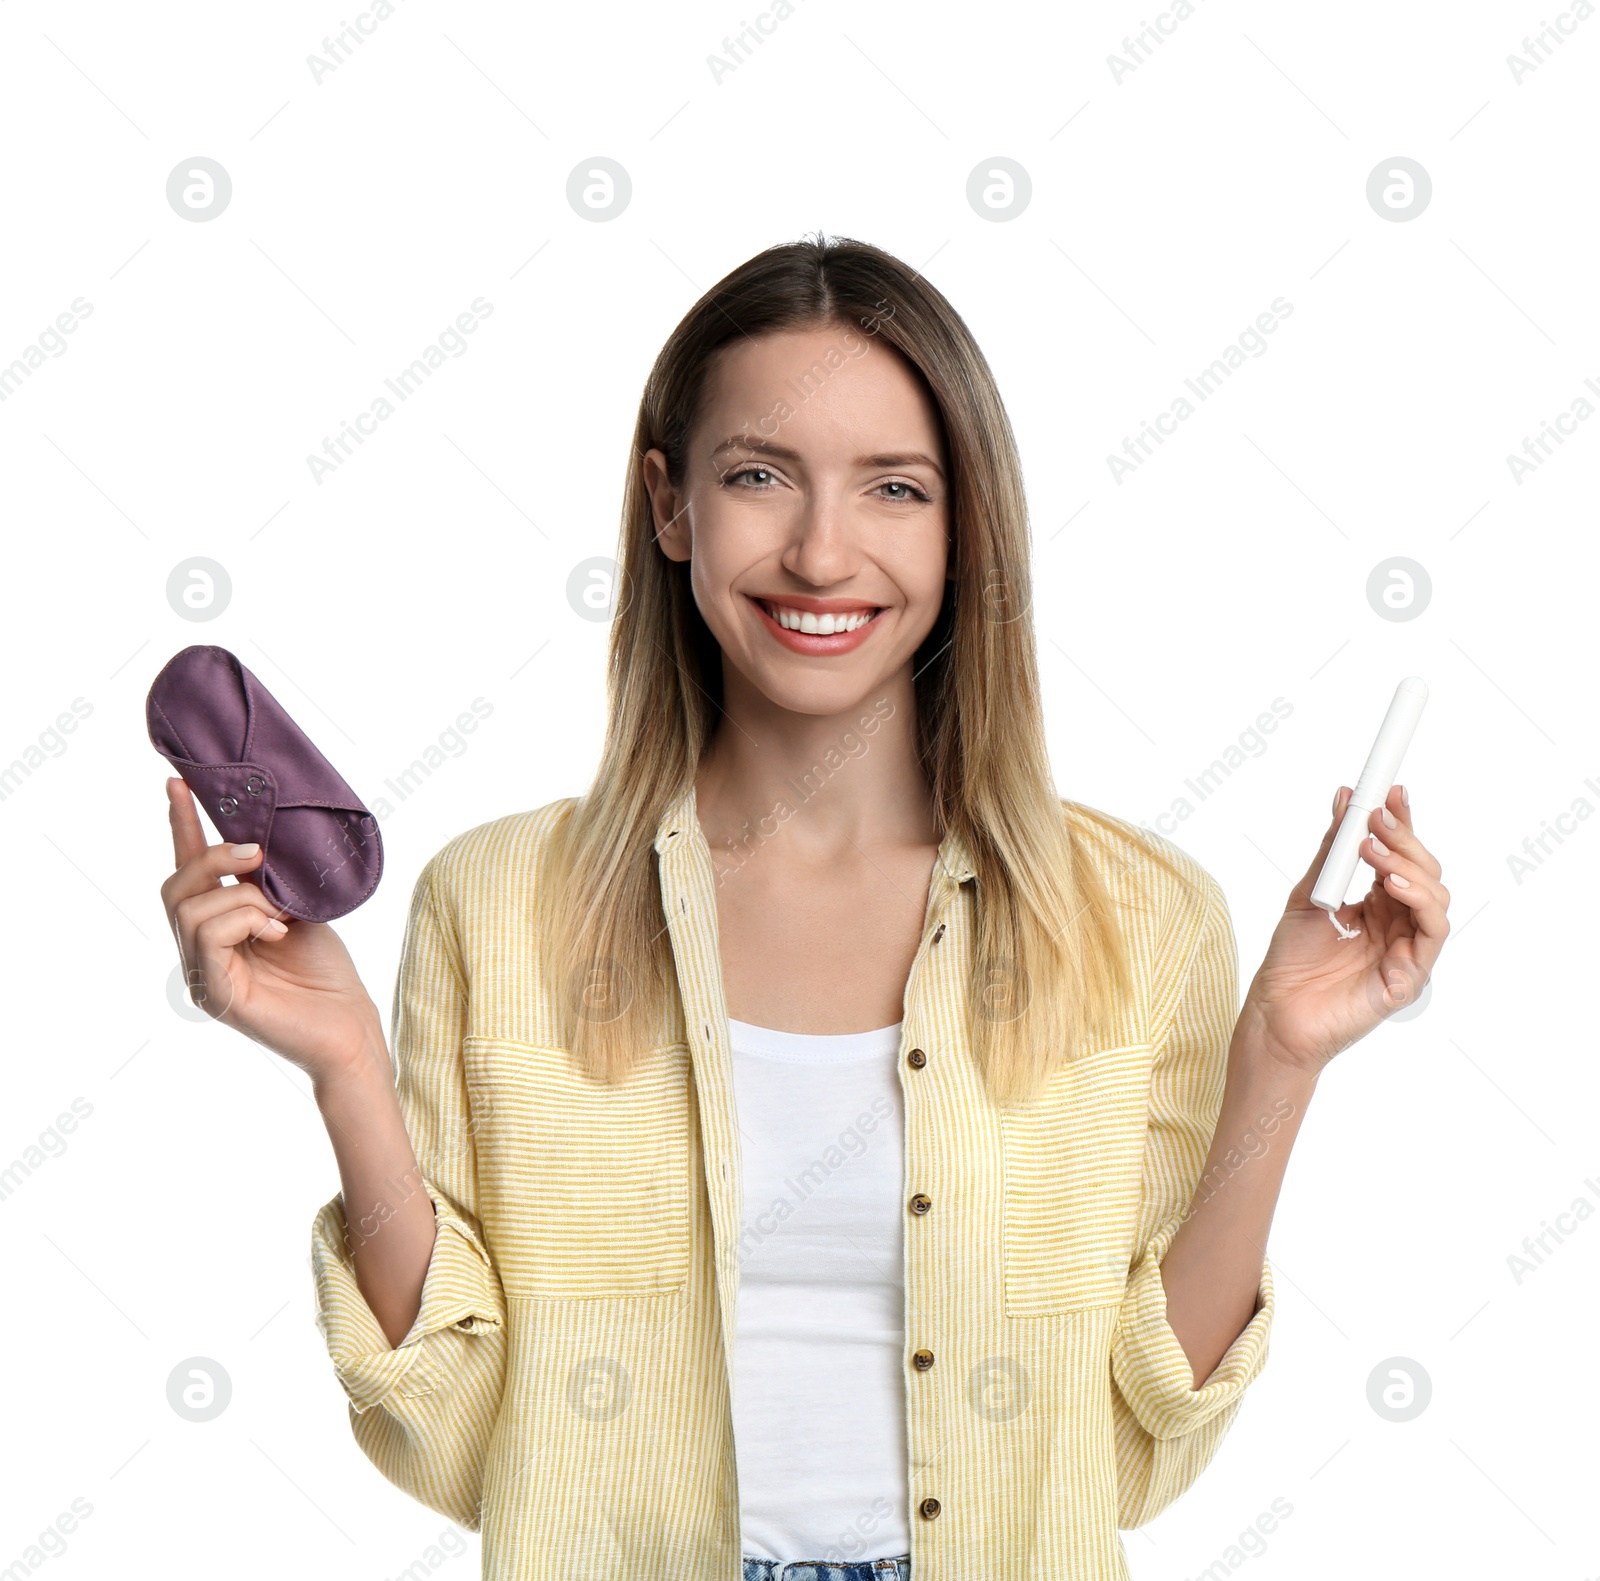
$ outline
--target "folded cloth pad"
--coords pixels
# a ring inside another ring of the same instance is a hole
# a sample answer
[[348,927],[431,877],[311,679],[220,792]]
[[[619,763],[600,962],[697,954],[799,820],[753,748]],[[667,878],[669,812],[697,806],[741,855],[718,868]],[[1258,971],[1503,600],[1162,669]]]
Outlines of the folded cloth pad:
[[299,920],[327,922],[351,912],[373,894],[382,873],[382,844],[375,818],[289,714],[234,654],[218,646],[195,645],[178,652],[155,678],[146,701],[147,725],[152,743],[183,778],[226,841],[260,843],[263,862],[247,876],[281,912]]

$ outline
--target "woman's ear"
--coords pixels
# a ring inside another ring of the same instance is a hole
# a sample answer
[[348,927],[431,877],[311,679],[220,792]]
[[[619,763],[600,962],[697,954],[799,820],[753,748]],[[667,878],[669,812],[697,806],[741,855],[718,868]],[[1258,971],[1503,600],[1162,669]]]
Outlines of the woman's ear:
[[660,449],[651,449],[645,453],[642,463],[644,485],[651,501],[656,540],[668,558],[677,561],[687,561],[691,556],[692,541],[685,503],[681,503],[668,477],[666,456]]

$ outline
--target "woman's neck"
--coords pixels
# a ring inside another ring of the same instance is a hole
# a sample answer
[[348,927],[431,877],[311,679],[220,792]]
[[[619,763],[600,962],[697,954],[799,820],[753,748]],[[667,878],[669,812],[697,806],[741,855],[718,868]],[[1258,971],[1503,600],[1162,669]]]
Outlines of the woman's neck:
[[781,827],[786,837],[770,852],[780,866],[803,870],[831,861],[860,860],[875,848],[937,845],[938,835],[927,779],[916,750],[915,694],[909,672],[903,672],[869,695],[834,714],[801,714],[782,708],[731,673],[726,679],[724,713],[696,773],[696,803],[701,825],[713,853],[748,853],[753,832],[765,842]]

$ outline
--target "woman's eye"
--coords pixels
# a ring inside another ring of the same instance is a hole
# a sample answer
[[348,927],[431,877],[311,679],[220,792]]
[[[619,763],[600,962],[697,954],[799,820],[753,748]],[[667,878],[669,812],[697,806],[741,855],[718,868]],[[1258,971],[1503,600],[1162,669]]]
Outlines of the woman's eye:
[[[761,491],[768,491],[775,486],[775,474],[768,468],[748,465],[723,476],[723,485],[740,484]],[[914,484],[904,480],[889,480],[877,486],[881,490],[895,491],[880,496],[894,503],[929,502],[929,496]]]

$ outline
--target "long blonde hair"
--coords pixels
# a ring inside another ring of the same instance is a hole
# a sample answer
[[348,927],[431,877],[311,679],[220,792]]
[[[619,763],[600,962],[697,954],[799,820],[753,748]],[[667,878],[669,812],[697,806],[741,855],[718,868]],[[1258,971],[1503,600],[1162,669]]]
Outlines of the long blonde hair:
[[[598,771],[550,840],[536,941],[557,998],[564,1044],[593,1078],[623,1081],[641,1054],[664,1040],[677,985],[658,889],[653,840],[665,807],[691,784],[722,707],[721,653],[691,594],[688,563],[672,561],[659,549],[640,462],[650,448],[665,452],[670,482],[683,483],[690,437],[712,359],[738,337],[832,323],[878,336],[919,372],[942,419],[949,460],[954,575],[935,625],[914,658],[918,749],[941,826],[966,840],[979,883],[970,993],[970,1043],[989,1095],[999,1105],[1025,1098],[1096,1029],[1109,1024],[1130,993],[1130,971],[1114,905],[1086,842],[1097,837],[1095,813],[1069,820],[1053,786],[1046,750],[1032,620],[1027,513],[1015,438],[989,368],[963,320],[936,289],[899,259],[865,242],[820,236],[769,248],[732,271],[696,301],[659,353],[643,391],[624,487],[616,603],[608,657],[608,723]],[[1148,841],[1148,855],[1183,879],[1165,853]]]

